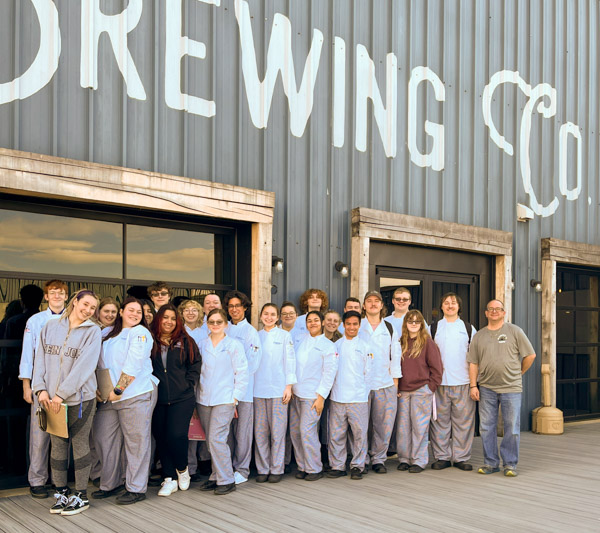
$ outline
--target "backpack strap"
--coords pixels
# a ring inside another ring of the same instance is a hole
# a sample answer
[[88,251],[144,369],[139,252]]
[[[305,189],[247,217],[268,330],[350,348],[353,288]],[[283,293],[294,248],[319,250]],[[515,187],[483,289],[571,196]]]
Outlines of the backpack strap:
[[473,325],[463,320],[468,336],[468,344],[470,344],[472,338],[473,332]]
[[393,327],[389,322],[384,319],[383,321],[385,324],[390,334],[393,338],[394,331]]
[[430,334],[432,339],[434,340],[435,338],[436,333],[438,324],[438,321],[434,321],[430,326]]

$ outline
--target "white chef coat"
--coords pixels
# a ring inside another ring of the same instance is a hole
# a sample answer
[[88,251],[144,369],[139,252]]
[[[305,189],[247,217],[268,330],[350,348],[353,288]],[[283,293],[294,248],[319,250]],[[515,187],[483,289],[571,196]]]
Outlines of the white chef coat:
[[254,377],[254,397],[261,398],[281,398],[286,386],[297,383],[296,370],[296,358],[292,339],[289,333],[275,326],[271,331],[262,330],[258,332],[262,351],[260,363]]
[[373,355],[370,351],[367,343],[358,337],[350,339],[344,336],[335,343],[336,350],[338,354],[338,368],[336,376],[331,392],[330,399],[340,403],[363,403],[368,401],[369,393],[371,389],[370,376],[372,369]]
[[296,351],[296,373],[298,381],[293,387],[293,395],[303,399],[316,399],[317,394],[326,399],[333,384],[336,374],[338,362],[334,344],[322,334],[315,337],[307,336],[301,341]]
[[254,375],[260,363],[261,355],[261,346],[259,336],[257,331],[245,318],[235,325],[230,322],[227,327],[226,334],[242,343],[247,358],[248,366],[248,384],[246,392],[243,398],[239,398],[240,401],[249,402],[253,402],[254,382]]

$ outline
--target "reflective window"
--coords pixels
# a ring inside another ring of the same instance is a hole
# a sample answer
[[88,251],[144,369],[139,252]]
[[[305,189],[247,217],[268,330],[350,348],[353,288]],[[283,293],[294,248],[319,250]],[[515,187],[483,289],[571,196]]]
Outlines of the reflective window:
[[132,225],[127,225],[127,246],[126,250],[127,278],[145,280],[168,280],[174,282],[183,282],[207,284],[215,284],[215,238],[213,234],[182,230]]
[[7,210],[0,210],[0,271],[39,272],[64,276],[108,277],[117,278],[122,277],[122,224],[102,221]]

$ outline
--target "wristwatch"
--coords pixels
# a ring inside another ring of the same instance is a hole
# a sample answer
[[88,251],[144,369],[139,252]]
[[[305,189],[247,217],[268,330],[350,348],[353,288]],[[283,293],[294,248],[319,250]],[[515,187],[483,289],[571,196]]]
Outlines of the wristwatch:
[[115,387],[113,391],[115,395],[119,396],[123,394],[124,391],[125,390],[118,387]]

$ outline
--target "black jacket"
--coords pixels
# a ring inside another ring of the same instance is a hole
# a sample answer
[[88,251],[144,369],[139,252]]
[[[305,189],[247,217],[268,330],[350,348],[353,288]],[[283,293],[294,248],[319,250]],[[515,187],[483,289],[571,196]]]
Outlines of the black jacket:
[[[198,383],[201,369],[201,357],[194,341],[185,334],[181,342],[176,343],[167,350],[167,369],[162,365],[161,346],[155,341],[152,355],[153,374],[159,379],[157,404],[170,404],[189,399],[195,395],[195,387]],[[190,362],[189,351],[194,350],[194,363]]]

